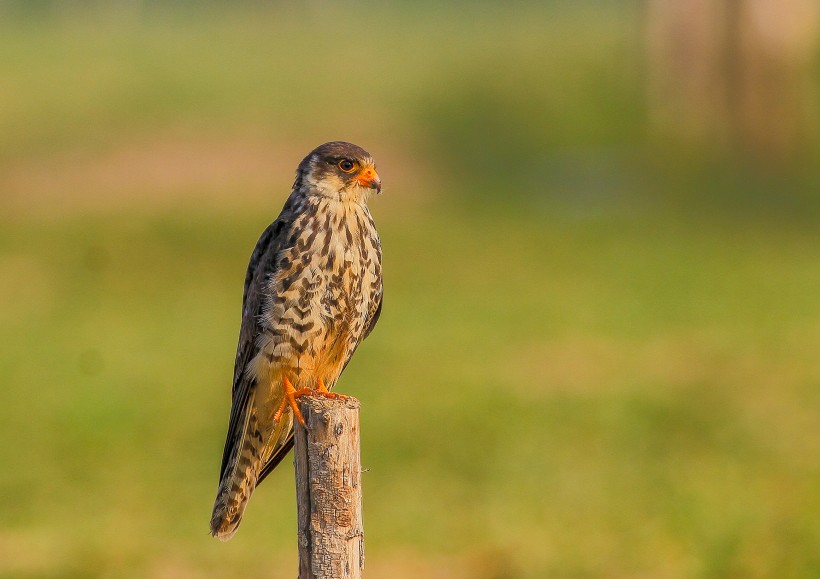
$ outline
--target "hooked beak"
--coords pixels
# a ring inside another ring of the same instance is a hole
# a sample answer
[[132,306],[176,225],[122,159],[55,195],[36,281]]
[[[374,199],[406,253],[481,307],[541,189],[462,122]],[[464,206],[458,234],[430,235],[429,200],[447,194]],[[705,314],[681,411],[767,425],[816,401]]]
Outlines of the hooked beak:
[[356,179],[359,185],[363,187],[376,190],[377,194],[381,194],[381,181],[377,173],[373,167],[365,167],[358,175]]

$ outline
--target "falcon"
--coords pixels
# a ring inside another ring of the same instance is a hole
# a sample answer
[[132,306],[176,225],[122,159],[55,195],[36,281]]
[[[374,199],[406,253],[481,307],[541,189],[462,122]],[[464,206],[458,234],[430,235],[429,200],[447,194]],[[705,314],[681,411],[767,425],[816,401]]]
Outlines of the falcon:
[[355,144],[337,141],[323,144],[306,156],[298,166],[293,189],[277,219],[263,232],[250,258],[244,285],[242,317],[234,369],[231,409],[218,486],[210,526],[212,535],[224,542],[234,536],[252,492],[292,448],[294,419],[305,423],[295,401],[301,395],[341,396],[330,392],[361,341],[369,335],[378,320],[382,306],[381,244],[366,202],[371,191],[381,192],[381,182],[370,154]]

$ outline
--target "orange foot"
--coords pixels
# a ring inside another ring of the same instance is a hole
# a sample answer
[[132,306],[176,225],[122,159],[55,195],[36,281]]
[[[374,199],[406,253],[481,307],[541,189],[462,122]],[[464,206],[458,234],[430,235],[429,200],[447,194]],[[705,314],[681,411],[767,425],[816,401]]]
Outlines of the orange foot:
[[274,421],[277,422],[281,419],[283,413],[287,405],[289,404],[293,411],[294,415],[302,425],[306,425],[304,419],[296,403],[296,398],[304,395],[313,394],[313,390],[309,388],[304,388],[296,390],[286,375],[283,379],[283,383],[285,388],[285,395],[283,398],[279,408],[274,416]]
[[336,393],[330,392],[325,385],[323,379],[320,377],[317,382],[318,385],[316,390],[314,392],[315,395],[322,396],[326,398],[335,399],[341,399],[343,400],[348,398],[348,396]]
[[309,388],[303,388],[296,390],[288,378],[285,375],[283,382],[285,389],[285,394],[279,408],[274,416],[274,421],[278,422],[281,418],[286,406],[290,405],[297,420],[304,426],[305,422],[296,402],[296,398],[307,395],[321,396],[326,398],[335,399],[347,399],[348,396],[336,393],[330,392],[325,385],[323,379],[320,377],[317,382],[318,386],[316,390]]

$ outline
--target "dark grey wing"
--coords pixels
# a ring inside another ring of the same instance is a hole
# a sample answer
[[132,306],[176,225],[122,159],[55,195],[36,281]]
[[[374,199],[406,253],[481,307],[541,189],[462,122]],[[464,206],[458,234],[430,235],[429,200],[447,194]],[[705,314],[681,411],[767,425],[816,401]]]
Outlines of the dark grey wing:
[[362,336],[362,340],[366,339],[375,327],[380,317],[382,309],[383,299],[383,290],[379,296],[378,306],[371,318],[367,323],[367,327]]
[[254,380],[246,373],[246,368],[257,353],[257,338],[260,332],[259,323],[265,304],[265,291],[268,279],[276,273],[278,266],[276,257],[288,244],[290,227],[294,220],[298,209],[298,203],[293,194],[288,200],[279,216],[263,233],[258,241],[250,259],[244,284],[242,318],[235,361],[232,391],[232,403],[228,428],[220,471],[220,480],[224,474],[228,465],[240,442],[241,432],[245,414],[254,385]]
[[260,472],[257,482],[257,487],[266,477],[281,461],[293,447],[293,432],[291,428],[291,432],[284,444],[276,450],[276,452],[270,456],[268,460],[264,465]]

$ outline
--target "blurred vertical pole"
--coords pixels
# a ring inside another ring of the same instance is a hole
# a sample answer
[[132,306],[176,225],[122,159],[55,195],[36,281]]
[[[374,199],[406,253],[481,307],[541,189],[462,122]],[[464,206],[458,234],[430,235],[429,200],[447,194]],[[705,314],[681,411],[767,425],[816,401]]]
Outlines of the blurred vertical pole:
[[725,20],[726,3],[721,0],[648,0],[646,13],[650,120],[655,131],[670,134],[688,141],[709,141],[716,144],[723,144],[727,138],[728,88],[724,78],[724,53],[722,24]]
[[750,152],[757,161],[783,161],[794,157],[811,138],[816,129],[816,109],[817,103],[813,79],[815,54],[818,37],[818,18],[820,7],[818,0],[743,0],[739,14],[741,68],[738,109],[739,140],[751,148]]
[[689,142],[699,148],[710,147],[716,152],[730,150],[740,152],[756,162],[775,165],[793,158],[805,143],[816,135],[817,125],[813,79],[820,7],[817,0],[647,0],[646,13],[649,113],[653,132]]
[[364,563],[364,545],[361,506],[361,476],[359,422],[359,401],[353,398],[333,399],[306,396],[299,399],[299,408],[305,419],[305,425],[295,424],[294,443],[298,528],[299,579],[360,579]]

